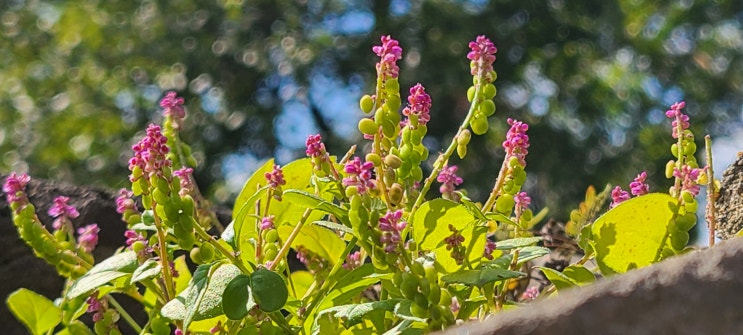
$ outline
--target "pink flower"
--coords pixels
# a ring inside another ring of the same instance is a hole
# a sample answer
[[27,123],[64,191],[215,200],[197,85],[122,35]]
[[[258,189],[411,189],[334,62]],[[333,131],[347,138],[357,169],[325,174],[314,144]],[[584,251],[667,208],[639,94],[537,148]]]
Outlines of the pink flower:
[[442,184],[439,189],[442,195],[451,195],[455,190],[456,186],[461,184],[463,181],[463,179],[455,174],[458,169],[458,167],[454,165],[450,166],[445,165],[439,173],[436,180]]
[[528,131],[529,125],[520,121],[509,118],[507,121],[511,127],[507,133],[506,138],[502,145],[506,151],[506,159],[510,159],[510,157],[516,157],[524,168],[526,164],[525,158],[528,153],[529,143],[529,136],[525,133]]
[[497,53],[497,49],[493,43],[488,38],[483,35],[479,35],[476,40],[469,43],[471,51],[467,54],[467,58],[471,60],[471,75],[484,75],[494,70],[493,69],[492,65],[496,59],[495,53]]
[[672,136],[677,139],[679,136],[678,131],[679,123],[681,126],[681,130],[689,129],[689,116],[682,113],[681,110],[685,108],[685,102],[681,101],[676,103],[672,105],[670,109],[665,113],[667,117],[674,120],[672,123],[673,128],[672,131]]
[[376,187],[372,180],[372,172],[374,166],[372,162],[367,162],[361,163],[361,162],[359,157],[355,157],[344,165],[344,171],[348,176],[342,180],[343,186],[356,186],[359,194],[365,194],[367,190]]
[[493,260],[493,258],[492,253],[495,251],[497,246],[495,242],[494,242],[487,238],[485,248],[483,254],[483,256],[489,260]]
[[262,217],[260,227],[261,230],[265,230],[274,229],[274,222],[275,218],[274,215],[270,215],[266,217]]
[[127,246],[131,247],[131,245],[138,241],[147,242],[145,237],[141,234],[133,230],[126,230],[124,234],[126,238],[126,242],[125,242]]
[[381,59],[376,65],[378,76],[383,80],[385,80],[398,77],[399,72],[399,68],[396,63],[396,62],[402,58],[402,49],[399,45],[399,42],[388,35],[381,37],[382,46],[374,46],[372,49],[375,54],[381,58]]
[[60,217],[64,217],[72,219],[78,217],[79,213],[74,206],[68,205],[69,198],[65,196],[58,196],[53,200],[55,204],[51,206],[48,211],[48,215],[54,218]]
[[359,251],[357,251],[347,255],[345,263],[342,265],[345,269],[350,270],[352,270],[361,266],[362,264],[360,257],[361,255]]
[[160,105],[164,110],[163,115],[166,116],[172,115],[174,118],[181,119],[185,118],[185,111],[182,105],[183,105],[185,101],[182,97],[178,97],[176,92],[171,91],[166,94],[161,100]]
[[380,238],[380,242],[384,247],[385,251],[389,253],[395,250],[401,241],[400,232],[406,227],[407,223],[401,220],[403,213],[401,209],[393,212],[387,212],[384,216],[379,219],[379,228],[382,232],[382,236]]
[[306,155],[310,157],[320,157],[325,155],[326,151],[321,135],[316,134],[314,135],[308,135],[306,142]]
[[409,105],[403,109],[402,113],[409,117],[413,114],[417,119],[419,125],[426,125],[430,120],[431,97],[425,92],[425,88],[419,83],[410,89],[410,95],[408,98]]
[[281,186],[286,184],[286,181],[284,179],[283,172],[279,165],[274,165],[272,172],[266,172],[264,175],[268,182],[270,188],[275,189],[279,188]]
[[612,191],[611,194],[613,201],[610,206],[610,208],[614,208],[615,207],[620,203],[629,199],[630,199],[630,197],[629,193],[623,190],[620,186],[616,186]]
[[520,300],[523,302],[529,302],[535,300],[539,295],[539,290],[537,287],[531,286],[526,289],[522,295]]
[[528,209],[528,207],[531,201],[531,199],[527,194],[526,192],[518,192],[514,197],[515,203],[517,208],[521,211]]
[[3,190],[6,194],[9,203],[16,202],[20,202],[24,203],[27,202],[25,191],[26,186],[30,180],[30,177],[26,174],[17,175],[15,172],[12,172],[6,179],[3,185]]
[[637,175],[637,177],[629,184],[631,195],[638,196],[643,195],[649,193],[649,185],[645,183],[647,177],[647,173],[644,171]]
[[119,193],[116,199],[117,212],[120,214],[124,214],[128,211],[137,211],[136,205],[133,199],[133,192],[123,188],[119,190]]
[[681,189],[688,191],[695,196],[699,194],[700,188],[696,181],[698,179],[702,169],[698,168],[692,168],[687,165],[683,165],[680,170],[675,168],[673,172],[673,176],[682,180]]
[[184,196],[192,192],[195,188],[192,178],[193,169],[189,167],[183,167],[183,168],[173,171],[173,175],[179,178],[180,184],[180,188],[179,195]]
[[98,234],[100,230],[96,224],[92,224],[84,227],[78,228],[77,232],[79,236],[78,237],[78,244],[80,248],[87,252],[90,252],[94,249],[98,242]]
[[[169,151],[167,144],[167,138],[163,135],[159,126],[150,123],[147,129],[145,137],[132,147],[134,151],[134,155],[129,162],[129,168],[131,172],[137,167],[141,169],[147,177],[154,175],[162,176],[162,167],[171,166],[172,162],[165,157]],[[129,178],[133,182],[138,179]]]

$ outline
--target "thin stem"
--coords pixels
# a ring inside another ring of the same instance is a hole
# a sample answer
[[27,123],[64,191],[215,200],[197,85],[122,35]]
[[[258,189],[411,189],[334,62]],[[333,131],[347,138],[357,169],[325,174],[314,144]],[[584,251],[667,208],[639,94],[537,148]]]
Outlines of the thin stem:
[[712,144],[710,135],[706,135],[705,138],[707,178],[707,194],[706,217],[709,233],[709,246],[711,247],[715,245],[716,222],[716,217],[715,194],[717,190],[715,188],[712,152]]
[[[165,230],[159,217],[156,213],[154,218],[158,240],[158,247],[164,282],[165,289],[164,293],[166,302],[175,296],[173,290],[174,285],[167,252]],[[156,202],[153,198],[153,209],[157,206]]]
[[132,327],[136,333],[141,333],[143,328],[136,323],[136,322],[120,304],[116,300],[112,295],[108,295],[109,303],[114,306],[114,307],[118,312],[123,319]]
[[[251,273],[252,271],[246,268],[244,264],[234,253],[229,251],[212,236],[207,233],[202,227],[198,225],[194,225],[195,233],[205,241],[209,243],[218,250],[226,257],[244,273]],[[255,268],[252,264],[248,263],[251,267],[253,271]]]
[[325,298],[327,291],[331,288],[331,283],[335,285],[335,276],[342,266],[343,262],[352,249],[354,248],[358,239],[354,236],[349,242],[346,247],[342,253],[340,258],[338,262],[336,262],[328,275],[327,279],[323,283],[315,296],[316,298],[311,301],[309,305],[305,310],[303,316],[307,316],[311,314],[311,312],[323,298]]
[[309,216],[313,209],[307,208],[304,212],[299,222],[294,228],[286,240],[273,261],[268,268],[269,270],[273,271],[281,260],[285,257],[289,250],[291,245],[306,222]]
[[429,176],[426,178],[419,195],[416,199],[408,217],[412,220],[415,213],[421,205],[434,181],[455,150],[457,145],[457,140],[463,131],[467,129],[475,112],[479,106],[480,102],[477,97],[480,96],[482,89],[482,80],[479,80],[475,87],[474,97],[469,110],[466,116],[445,152],[441,153],[435,162],[432,170]]
[[483,213],[489,211],[493,207],[502,187],[505,180],[507,168],[508,160],[507,161],[508,156],[505,156],[500,171],[493,188],[485,204],[483,205],[482,209]]

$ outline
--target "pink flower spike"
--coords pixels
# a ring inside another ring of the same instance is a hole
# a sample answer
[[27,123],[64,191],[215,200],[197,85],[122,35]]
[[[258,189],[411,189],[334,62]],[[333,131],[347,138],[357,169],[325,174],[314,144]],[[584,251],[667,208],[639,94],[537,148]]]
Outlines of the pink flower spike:
[[525,158],[528,154],[529,142],[529,136],[525,133],[529,130],[529,125],[523,122],[510,118],[506,120],[511,127],[507,133],[506,138],[502,145],[506,152],[506,158],[507,160],[513,157],[517,158],[522,167],[526,166]]
[[98,242],[98,234],[100,230],[96,224],[92,224],[84,227],[78,228],[77,232],[79,236],[78,237],[78,244],[85,252],[90,252],[94,249]]
[[308,135],[306,142],[306,155],[310,157],[320,157],[325,155],[326,151],[321,135],[316,134],[314,135]]
[[458,167],[454,165],[450,166],[445,165],[439,173],[437,177],[437,181],[441,183],[440,190],[441,194],[450,194],[454,192],[457,186],[463,182],[462,178],[456,175],[456,171],[458,170]]
[[274,222],[275,218],[274,215],[270,215],[266,217],[262,217],[260,227],[261,230],[265,230],[274,229]]
[[495,53],[497,53],[497,49],[490,39],[489,39],[483,35],[479,35],[476,40],[469,43],[471,51],[467,54],[467,58],[471,60],[471,75],[484,75],[494,70],[493,69],[492,65],[496,59]]
[[372,49],[375,54],[381,58],[379,62],[376,65],[377,73],[383,81],[389,79],[398,77],[399,72],[399,68],[396,63],[396,62],[402,58],[402,48],[399,46],[399,42],[388,35],[381,37],[382,46],[374,46]]
[[58,196],[53,200],[55,204],[51,206],[48,211],[48,215],[54,218],[60,217],[64,217],[69,219],[73,219],[79,217],[79,213],[74,206],[68,205],[69,198],[64,196]]
[[3,185],[3,190],[6,194],[9,203],[16,202],[27,202],[25,191],[26,186],[30,180],[30,177],[26,174],[17,175],[15,172],[12,172],[6,179]]
[[137,211],[136,205],[133,199],[133,192],[123,188],[119,190],[119,193],[116,199],[117,213],[122,214],[128,211]]
[[166,94],[160,101],[160,105],[164,110],[163,115],[166,116],[172,115],[174,118],[181,119],[185,118],[185,111],[182,105],[186,102],[182,97],[178,97],[176,92],[171,91]]
[[355,157],[344,165],[344,171],[348,176],[342,180],[343,185],[347,187],[349,186],[353,186],[357,187],[358,193],[364,195],[368,189],[373,189],[375,186],[372,173],[374,166],[372,162],[367,162],[361,163],[360,157]]
[[276,189],[281,186],[286,184],[286,181],[284,180],[283,171],[279,165],[274,165],[272,172],[266,172],[264,175],[267,180],[269,184],[268,184],[272,189]]
[[644,182],[647,178],[647,173],[644,171],[637,175],[637,177],[629,184],[631,195],[638,196],[643,195],[649,193],[649,185]]
[[416,115],[419,125],[426,125],[430,120],[431,97],[425,92],[425,88],[419,83],[410,89],[410,95],[408,98],[409,105],[403,109],[402,113],[406,116],[410,117],[412,115]]
[[615,207],[620,203],[629,199],[630,197],[629,193],[623,190],[620,186],[616,186],[612,191],[611,194],[613,201],[610,206],[610,208],[614,208]]
[[681,127],[681,130],[685,130],[689,128],[689,116],[684,114],[680,111],[685,108],[685,102],[681,101],[674,104],[671,107],[667,112],[666,110],[666,116],[671,119],[675,119],[672,122],[672,134],[673,138],[678,138],[679,123]]
[[[151,123],[147,129],[145,137],[132,147],[134,155],[129,162],[129,168],[131,172],[138,166],[148,178],[153,175],[162,175],[162,168],[173,164],[166,156],[170,148],[166,145],[167,139],[162,133],[160,127]],[[132,182],[137,180],[133,176],[129,178]]]
[[514,199],[517,207],[522,211],[528,209],[528,207],[531,201],[531,199],[527,194],[526,192],[520,192],[515,195]]

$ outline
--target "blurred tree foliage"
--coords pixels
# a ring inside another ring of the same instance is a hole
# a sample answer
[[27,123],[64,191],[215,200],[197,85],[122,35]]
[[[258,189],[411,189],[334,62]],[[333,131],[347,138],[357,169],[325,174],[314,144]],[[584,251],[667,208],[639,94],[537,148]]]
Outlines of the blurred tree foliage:
[[473,198],[482,200],[500,165],[507,116],[531,123],[528,190],[539,206],[549,205],[554,216],[564,218],[590,184],[601,186],[608,182],[626,186],[639,171],[647,169],[656,190],[669,187],[661,172],[670,155],[670,125],[662,113],[675,101],[685,99],[698,140],[706,133],[723,134],[740,125],[743,83],[743,2],[732,0],[620,0],[581,2],[561,0],[535,1],[496,0],[368,1],[341,0],[93,1],[3,0],[0,9],[0,170],[27,171],[35,176],[86,184],[96,183],[113,187],[126,187],[126,163],[131,153],[129,147],[147,122],[158,117],[157,102],[165,90],[175,90],[186,97],[189,115],[185,139],[192,143],[201,165],[196,179],[220,202],[229,202],[231,191],[259,161],[275,155],[282,162],[302,155],[305,136],[320,131],[335,153],[341,155],[349,143],[360,142],[354,132],[359,115],[357,98],[373,91],[375,55],[370,51],[384,33],[399,39],[404,51],[401,75],[402,88],[423,82],[434,101],[428,144],[434,153],[445,145],[468,108],[465,93],[469,83],[467,42],[484,33],[498,45],[497,111],[487,135],[474,140],[469,155],[459,169]]

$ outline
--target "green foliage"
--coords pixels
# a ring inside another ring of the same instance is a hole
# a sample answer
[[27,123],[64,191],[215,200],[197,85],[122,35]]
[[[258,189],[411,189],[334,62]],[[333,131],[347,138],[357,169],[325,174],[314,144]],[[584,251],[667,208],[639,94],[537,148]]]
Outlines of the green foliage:
[[61,310],[51,301],[45,297],[27,289],[20,288],[7,297],[7,305],[10,310],[28,329],[31,334],[36,335],[44,334],[59,324],[61,320]]

